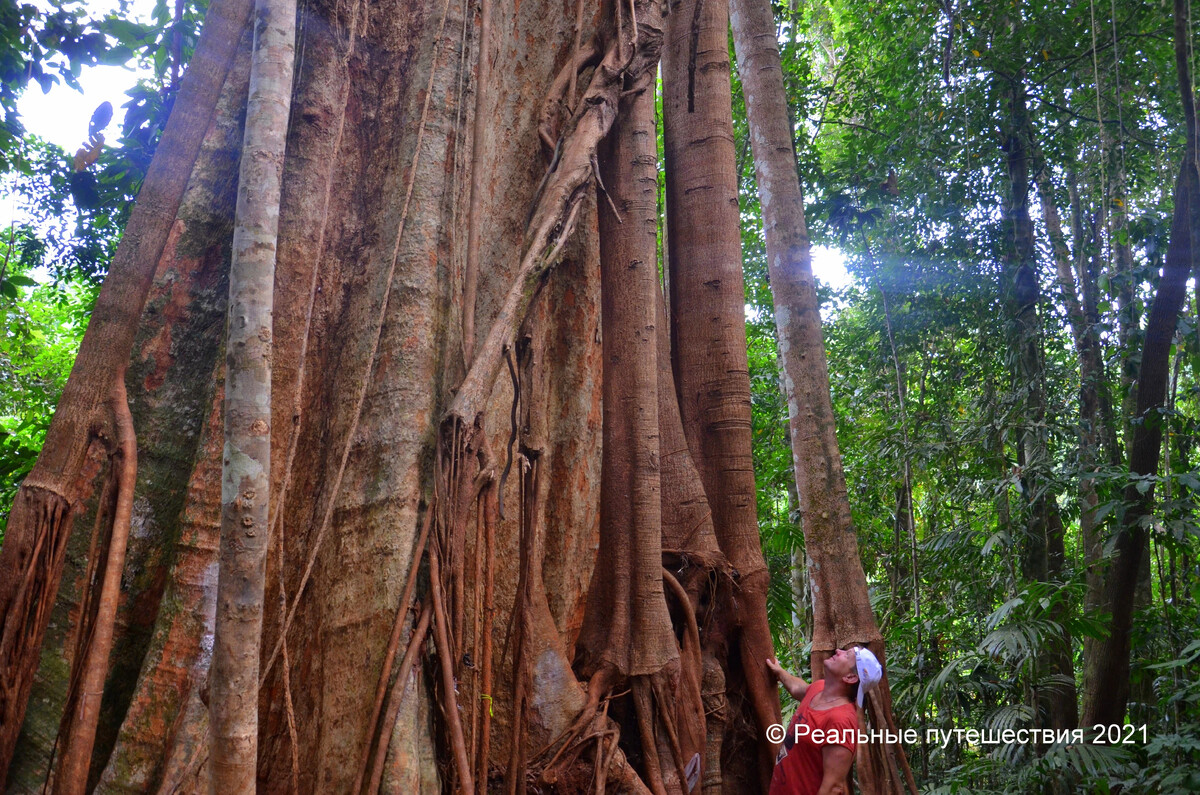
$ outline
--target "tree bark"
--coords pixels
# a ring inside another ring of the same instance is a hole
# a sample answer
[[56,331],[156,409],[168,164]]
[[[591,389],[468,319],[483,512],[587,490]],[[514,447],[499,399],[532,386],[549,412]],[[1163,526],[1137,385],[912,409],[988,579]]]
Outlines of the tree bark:
[[51,425],[37,463],[24,480],[10,515],[0,556],[0,706],[0,781],[6,776],[22,722],[52,604],[62,576],[65,549],[76,507],[90,496],[98,427],[107,422],[105,407],[113,374],[125,367],[159,257],[167,243],[169,233],[236,48],[251,4],[248,0],[214,2],[176,100],[177,111],[169,119],[112,263]]
[[660,453],[657,370],[656,299],[657,176],[652,77],[649,72],[626,90],[634,92],[622,101],[622,116],[599,155],[606,195],[599,203],[602,308],[604,437],[601,472],[600,545],[579,650],[585,657],[584,670],[589,675],[606,664],[614,666],[624,677],[656,674],[678,656],[668,618],[662,580]]
[[[664,566],[674,571],[690,603],[690,610],[704,630],[699,639],[698,660],[690,664],[686,655],[682,655],[681,695],[678,701],[680,737],[685,748],[702,744],[701,771],[702,792],[710,794],[725,792],[725,775],[721,763],[729,706],[722,663],[728,648],[730,601],[736,597],[731,586],[731,567],[719,548],[707,495],[688,448],[675,389],[666,308],[661,288],[656,287],[658,384],[663,546]],[[693,723],[687,711],[699,707],[699,720]],[[694,733],[702,738],[699,744],[689,738]],[[735,743],[745,738],[730,734]]]
[[110,401],[116,428],[115,450],[111,476],[116,478],[116,498],[112,518],[112,527],[103,563],[96,614],[87,631],[86,653],[77,661],[80,671],[79,685],[69,722],[69,733],[65,739],[63,754],[55,780],[55,791],[64,795],[81,795],[86,791],[105,681],[107,677],[122,576],[130,528],[137,468],[137,444],[127,399],[123,371],[115,375]]
[[[746,105],[766,238],[768,267],[773,299],[800,514],[814,605],[813,678],[821,676],[824,659],[836,649],[855,642],[870,646],[883,662],[882,638],[872,610],[853,525],[833,416],[828,368],[811,265],[811,256],[771,5],[760,0],[732,0],[733,33]],[[870,792],[903,791],[906,784],[915,793],[914,782],[883,774],[873,777]],[[879,726],[892,721],[890,693],[884,680],[873,717]],[[881,753],[874,768],[896,770],[896,762],[886,765]],[[903,750],[896,745],[895,751],[907,771]]]
[[[472,167],[467,21],[461,3],[318,3],[302,31],[281,191],[272,330],[269,556],[262,635],[266,651],[257,700],[257,785],[264,791],[349,792],[377,733],[372,775],[383,792],[428,793],[477,781],[481,790],[528,785],[574,793],[599,773],[611,789],[646,792],[643,776],[674,788],[699,755],[705,791],[739,791],[759,777],[754,762],[763,734],[743,713],[745,661],[772,653],[752,564],[737,585],[717,544],[705,490],[685,440],[689,433],[707,450],[723,428],[693,430],[661,413],[679,410],[668,359],[642,360],[661,341],[646,304],[629,330],[641,418],[624,417],[642,457],[626,464],[639,473],[636,566],[653,604],[640,620],[668,658],[665,677],[634,677],[632,698],[593,704],[570,665],[579,647],[599,532],[602,416],[602,394],[598,233],[593,185],[598,146],[657,60],[661,19],[648,1],[613,18],[582,16],[543,0],[493,8],[492,108],[487,124],[508,133],[479,140],[486,169],[479,199],[478,343],[466,379],[460,382],[462,296]],[[101,792],[203,792],[213,772],[215,730],[206,705],[216,619],[224,393],[238,388],[220,353],[248,78],[250,39],[244,34],[152,279],[129,366],[130,404],[139,433],[139,469],[123,612],[92,765]],[[19,755],[19,792],[37,788],[53,741],[36,729],[61,709],[60,643],[47,645]],[[388,655],[389,638],[424,614],[440,674],[415,663],[423,646]],[[661,548],[641,538],[653,534],[653,411],[660,440]],[[747,434],[742,477],[752,543],[758,549]],[[750,658],[738,650],[753,625],[768,645]],[[384,692],[408,693],[372,718],[382,678]],[[53,610],[67,625],[75,594],[66,587]],[[542,166],[544,129],[554,132],[556,162]],[[473,520],[484,522],[495,545],[464,535]],[[422,510],[433,511],[428,544],[416,543]],[[605,185],[615,196],[636,196],[650,184]],[[413,580],[427,547],[440,565]],[[590,709],[593,718],[573,740],[563,739]],[[583,101],[563,100],[573,79],[579,81]],[[636,719],[617,724],[605,705]],[[650,180],[654,163],[637,162]]]
[[[1092,473],[1098,465],[1103,448],[1102,431],[1105,421],[1100,409],[1100,396],[1106,385],[1099,329],[1089,319],[1085,311],[1072,262],[1072,255],[1064,236],[1053,184],[1043,158],[1037,155],[1034,168],[1042,213],[1051,247],[1058,287],[1065,307],[1075,349],[1080,378],[1079,466],[1082,472]],[[1084,474],[1080,479],[1079,492],[1081,506],[1080,531],[1085,551],[1095,549],[1098,543],[1095,513],[1098,500],[1094,478]],[[1085,235],[1081,222],[1075,234],[1077,260],[1086,262]],[[1087,559],[1089,590],[1094,576],[1091,570],[1096,561]]]
[[[1088,293],[1096,288],[1088,283],[1087,255],[1082,222],[1077,224],[1076,239],[1078,269],[1072,268],[1071,255],[1064,238],[1053,186],[1040,155],[1035,166],[1043,216],[1051,244],[1059,287],[1066,309],[1076,353],[1080,376],[1079,409],[1080,414],[1078,456],[1081,475],[1079,479],[1080,529],[1086,572],[1085,610],[1094,611],[1100,606],[1102,581],[1100,571],[1103,543],[1100,526],[1096,518],[1099,500],[1094,473],[1103,462],[1102,453],[1108,446],[1106,430],[1110,428],[1111,415],[1104,409],[1107,386],[1098,324],[1085,309]],[[1099,660],[1100,641],[1090,637],[1084,639],[1085,667]],[[1069,704],[1063,702],[1061,715],[1078,717],[1077,700],[1073,697]],[[1083,287],[1082,291],[1077,288],[1076,269]],[[1080,301],[1081,292],[1086,300]]]
[[[683,657],[677,646],[664,592],[658,357],[657,212],[657,159],[654,114],[654,75],[647,72],[626,88],[621,115],[599,156],[605,195],[599,202],[604,386],[604,440],[602,462],[600,545],[583,630],[578,644],[576,670],[592,678],[609,666],[631,688],[643,755],[643,776],[654,791],[687,792],[683,767],[703,749],[704,721],[698,686],[700,678],[698,635],[693,639],[694,653]],[[681,681],[692,684],[676,697],[676,687]],[[691,707],[680,711],[677,701]]]
[[[739,217],[729,75],[728,6],[725,0],[682,0],[671,5],[662,65],[665,161],[667,181],[667,235],[671,242],[669,269],[672,355],[681,415],[690,450],[707,494],[719,547],[732,566],[738,587],[737,670],[743,682],[728,681],[729,689],[743,689],[759,736],[780,719],[777,691],[764,661],[774,653],[766,615],[768,573],[759,542],[752,456],[750,390],[746,345]],[[741,777],[740,787],[767,789],[775,757],[769,745],[759,742],[757,771],[746,770],[746,756],[730,759],[728,743],[722,763],[727,791]]]
[[258,758],[258,686],[270,510],[271,460],[272,312],[283,166],[290,111],[295,50],[296,0],[258,0],[255,12],[253,50],[232,245],[225,378],[225,448],[222,472],[221,543],[213,658],[210,676],[210,721],[212,736],[211,793],[254,793]]

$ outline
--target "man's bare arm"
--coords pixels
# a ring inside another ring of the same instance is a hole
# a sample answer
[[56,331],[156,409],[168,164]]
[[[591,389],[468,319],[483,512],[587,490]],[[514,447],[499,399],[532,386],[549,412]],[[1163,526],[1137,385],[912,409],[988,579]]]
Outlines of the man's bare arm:
[[772,673],[793,698],[799,700],[803,698],[809,686],[803,679],[784,670],[776,659],[769,659],[765,662]]
[[822,754],[823,768],[823,778],[817,795],[837,795],[846,791],[845,784],[848,775],[854,758],[853,752],[847,747],[839,745],[828,745],[823,748]]

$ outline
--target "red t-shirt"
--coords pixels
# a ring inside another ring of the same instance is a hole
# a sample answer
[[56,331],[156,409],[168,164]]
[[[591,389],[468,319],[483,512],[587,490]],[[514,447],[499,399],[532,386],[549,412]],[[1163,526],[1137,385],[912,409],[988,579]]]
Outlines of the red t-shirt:
[[[820,680],[809,686],[787,730],[782,758],[776,762],[768,795],[814,795],[819,791],[823,776],[823,750],[826,745],[841,745],[855,753],[858,727],[857,709],[853,703],[840,705],[824,710],[810,708],[813,700],[824,688],[825,680]],[[797,738],[797,725],[805,726]]]

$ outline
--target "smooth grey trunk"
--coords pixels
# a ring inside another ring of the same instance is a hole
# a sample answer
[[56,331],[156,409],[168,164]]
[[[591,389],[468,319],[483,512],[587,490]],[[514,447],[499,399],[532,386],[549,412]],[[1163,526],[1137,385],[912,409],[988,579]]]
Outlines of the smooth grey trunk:
[[258,0],[255,11],[253,54],[233,238],[226,350],[225,435],[221,484],[221,536],[216,623],[210,685],[212,738],[211,793],[253,793],[256,787],[259,665],[261,643],[269,511],[271,426],[272,312],[283,164],[289,118],[295,47],[296,0]]

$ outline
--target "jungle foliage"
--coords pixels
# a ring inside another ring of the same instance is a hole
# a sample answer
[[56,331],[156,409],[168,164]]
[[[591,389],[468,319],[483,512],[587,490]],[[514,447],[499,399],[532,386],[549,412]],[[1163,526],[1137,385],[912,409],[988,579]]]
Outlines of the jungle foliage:
[[[1130,476],[1127,447],[1137,422],[1132,406],[1145,325],[1168,243],[1175,173],[1186,141],[1173,61],[1170,9],[1154,4],[850,2],[777,6],[780,39],[795,119],[796,145],[813,241],[844,252],[852,283],[826,292],[823,307],[835,409],[854,517],[876,610],[885,632],[899,722],[920,729],[1038,726],[1037,691],[1063,686],[1045,673],[1050,644],[1068,640],[1081,694],[1084,687],[1083,639],[1106,636],[1108,616],[1086,606],[1088,562],[1080,529],[1080,480],[1094,480],[1098,502],[1093,510],[1108,561],[1127,507],[1126,486],[1155,496],[1149,556],[1136,596],[1129,722],[1146,728],[1149,741],[1128,745],[1031,747],[920,743],[908,751],[931,792],[1094,791],[1176,792],[1199,787],[1198,619],[1196,442],[1200,363],[1194,292],[1190,295],[1174,337],[1160,471],[1149,477]],[[744,216],[760,518],[773,575],[771,613],[780,645],[801,669],[806,656],[805,582],[795,574],[803,539],[789,514],[795,504],[775,357],[752,165],[743,157]],[[1065,287],[1057,273],[1045,212],[1033,202],[1040,300],[1036,308],[1041,391],[1048,399],[1040,426],[1049,450],[1035,477],[1022,457],[1021,440],[1031,383],[1020,375],[1007,259],[1013,232],[1006,224],[1012,91],[1019,85],[1028,95],[1029,129],[1023,139],[1041,153],[1029,180],[1048,185],[1062,218],[1076,279]],[[1105,368],[1099,394],[1117,446],[1107,458],[1081,445],[1081,382],[1064,289],[1092,297]],[[1022,571],[1021,546],[1032,484],[1055,501],[1065,526],[1065,564],[1057,576],[1039,581]],[[911,473],[911,515],[903,496],[905,468]]]

